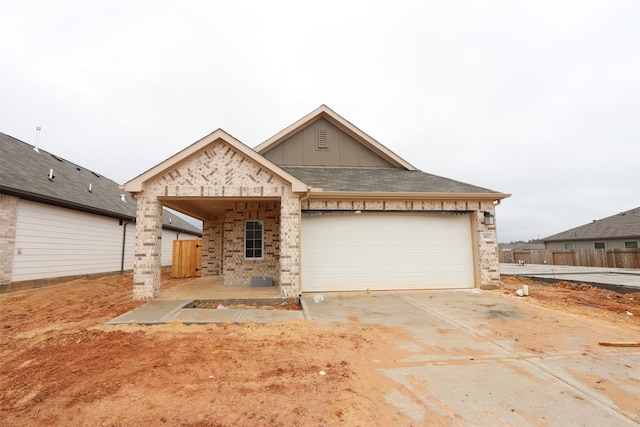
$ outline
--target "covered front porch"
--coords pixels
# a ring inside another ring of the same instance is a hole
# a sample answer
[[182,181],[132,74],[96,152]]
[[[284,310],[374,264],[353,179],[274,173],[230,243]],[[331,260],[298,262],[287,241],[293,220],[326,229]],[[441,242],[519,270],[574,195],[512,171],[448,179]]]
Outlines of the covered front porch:
[[223,276],[208,276],[204,277],[194,278],[167,289],[161,289],[156,300],[186,300],[190,299],[195,300],[232,299],[278,299],[282,297],[278,286],[267,287],[252,287],[240,285],[225,285]]
[[170,208],[203,221],[202,277],[223,277],[224,286],[243,287],[254,294],[260,291],[250,286],[254,277],[270,277],[282,297],[297,297],[300,292],[300,199],[308,193],[307,185],[261,156],[222,130],[218,130],[125,184],[124,189],[132,193],[137,201],[136,240],[133,293],[134,299],[149,300],[159,298],[161,285],[160,271],[162,211],[163,206]]

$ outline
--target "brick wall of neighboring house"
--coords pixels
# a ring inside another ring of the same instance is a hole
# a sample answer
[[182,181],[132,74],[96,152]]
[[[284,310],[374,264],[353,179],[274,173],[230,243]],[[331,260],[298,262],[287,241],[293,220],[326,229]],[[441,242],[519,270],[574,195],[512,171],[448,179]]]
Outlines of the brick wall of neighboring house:
[[11,283],[15,245],[19,198],[4,194],[0,194],[0,292]]
[[484,212],[488,212],[495,216],[495,207],[492,202],[462,201],[427,201],[413,200],[391,201],[369,200],[331,200],[309,199],[302,202],[302,210],[346,210],[353,211],[357,210],[366,211],[472,211],[472,219],[473,249],[476,263],[476,271],[478,286],[483,289],[492,289],[498,287],[500,280],[498,242],[497,238],[496,225],[484,225]]

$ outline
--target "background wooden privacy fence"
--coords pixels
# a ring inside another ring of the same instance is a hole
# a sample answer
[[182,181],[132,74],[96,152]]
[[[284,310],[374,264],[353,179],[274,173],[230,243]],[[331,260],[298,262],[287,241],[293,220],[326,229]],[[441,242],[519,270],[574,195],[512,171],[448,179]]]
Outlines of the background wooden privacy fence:
[[197,240],[174,240],[173,243],[172,264],[171,277],[176,278],[197,277],[201,277],[202,257],[202,239]]
[[515,250],[504,250],[500,251],[500,262],[505,263],[517,263],[521,260],[526,264],[543,264],[577,266],[617,268],[631,268],[640,269],[640,249],[600,249],[578,250]]

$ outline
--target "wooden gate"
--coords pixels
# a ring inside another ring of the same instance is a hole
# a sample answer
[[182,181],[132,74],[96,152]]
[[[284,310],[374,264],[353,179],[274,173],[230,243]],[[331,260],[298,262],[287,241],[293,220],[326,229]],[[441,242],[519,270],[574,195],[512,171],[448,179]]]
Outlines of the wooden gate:
[[171,278],[201,277],[202,258],[202,240],[174,240],[173,243],[172,263]]

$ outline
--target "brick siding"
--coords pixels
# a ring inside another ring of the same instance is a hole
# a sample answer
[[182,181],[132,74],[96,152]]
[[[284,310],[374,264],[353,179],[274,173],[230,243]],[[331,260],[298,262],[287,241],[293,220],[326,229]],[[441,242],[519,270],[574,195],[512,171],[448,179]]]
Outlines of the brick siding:
[[15,245],[19,198],[4,194],[0,194],[0,292],[10,285],[12,277],[13,264]]
[[[156,296],[160,287],[159,268],[159,247],[153,244],[159,239],[155,231],[160,214],[161,198],[180,197],[198,197],[228,199],[223,213],[203,221],[203,275],[208,276],[224,275],[225,284],[249,286],[252,276],[271,276],[280,287],[283,296],[293,296],[299,293],[299,266],[291,266],[292,262],[299,264],[299,247],[300,213],[298,196],[292,193],[290,183],[276,175],[221,140],[213,142],[204,149],[162,174],[145,183],[142,193],[138,194],[138,207],[136,231],[136,265],[134,269],[134,298],[139,299],[150,299]],[[244,226],[247,219],[256,219],[264,222],[264,260],[244,260]]]

